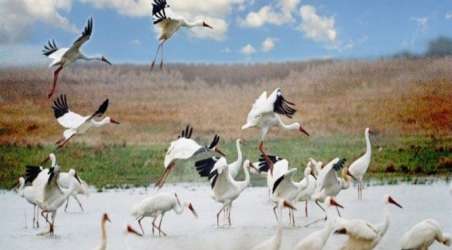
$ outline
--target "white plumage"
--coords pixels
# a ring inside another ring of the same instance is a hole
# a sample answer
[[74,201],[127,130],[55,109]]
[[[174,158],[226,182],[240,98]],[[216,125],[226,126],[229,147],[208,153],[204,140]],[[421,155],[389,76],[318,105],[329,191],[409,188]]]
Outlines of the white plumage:
[[[158,231],[160,235],[166,236],[166,234],[161,228],[162,221],[164,216],[167,211],[173,210],[177,214],[182,214],[186,207],[192,212],[195,217],[197,217],[197,214],[194,209],[190,202],[181,202],[176,194],[164,193],[159,193],[155,195],[147,198],[146,198],[137,204],[133,207],[131,213],[137,220],[143,234],[144,232],[141,222],[145,217],[153,217],[152,226],[153,226],[152,231],[154,235],[154,228]],[[155,223],[158,217],[160,217],[160,221],[158,227]]]
[[437,220],[431,219],[426,219],[413,226],[410,230],[403,235],[401,239],[401,250],[426,250],[436,241],[446,246],[451,246],[451,235],[443,232],[441,227]]
[[248,168],[254,167],[249,160],[245,160],[242,166],[245,176],[245,180],[241,181],[237,181],[231,176],[229,167],[225,158],[224,157],[218,158],[214,157],[198,161],[195,164],[197,170],[201,177],[207,177],[210,181],[212,189],[211,197],[216,201],[223,204],[223,205],[217,214],[217,226],[221,226],[219,221],[221,213],[224,212],[224,216],[230,226],[232,223],[230,214],[233,202],[238,198],[245,188],[249,185],[250,177]]
[[221,155],[225,155],[217,148],[220,138],[218,135],[215,135],[211,143],[206,146],[202,146],[195,141],[195,140],[191,138],[193,130],[193,127],[187,126],[181,133],[177,139],[171,142],[164,159],[164,165],[165,171],[155,184],[156,187],[161,188],[164,184],[167,178],[171,172],[177,165],[184,162],[188,160],[192,160],[205,159],[211,157],[217,153]]
[[304,129],[301,124],[297,122],[287,125],[281,119],[280,115],[283,115],[292,118],[296,111],[292,106],[296,105],[288,101],[283,97],[281,90],[278,88],[273,91],[271,95],[267,97],[267,92],[265,91],[261,94],[252,106],[251,110],[248,114],[246,122],[242,127],[242,129],[245,129],[253,127],[257,127],[261,129],[261,135],[260,139],[262,143],[263,142],[270,128],[274,126],[279,126],[287,130],[298,130],[304,134],[309,135]]
[[362,191],[364,187],[363,183],[363,179],[365,174],[367,171],[370,164],[371,158],[371,145],[369,135],[369,133],[371,133],[369,128],[366,128],[365,130],[366,152],[359,158],[352,163],[349,166],[347,174],[357,181],[358,185],[358,199],[362,199]]
[[324,228],[321,229],[310,234],[303,239],[298,242],[294,250],[319,250],[323,249],[335,227],[336,221],[336,217],[334,211],[331,210],[332,206],[343,208],[342,205],[338,204],[333,197],[327,197],[325,200],[326,207],[328,215],[327,218],[327,223]]
[[74,186],[74,191],[72,195],[68,198],[65,207],[65,211],[66,213],[69,203],[70,197],[74,198],[78,204],[81,210],[84,211],[84,209],[80,201],[77,196],[79,194],[88,196],[89,194],[89,188],[86,182],[82,180],[74,169],[71,169],[67,172],[61,172],[59,175],[58,182],[59,186],[63,188],[64,189],[68,189],[72,186]]
[[384,199],[385,205],[383,223],[375,225],[368,222],[364,220],[358,219],[351,219],[337,218],[337,226],[336,233],[340,234],[344,234],[348,235],[348,239],[344,246],[340,249],[345,250],[357,249],[366,250],[374,249],[378,244],[386,233],[389,227],[390,221],[390,216],[389,205],[392,204],[401,208],[403,207],[395,201],[391,196],[385,195]]
[[182,17],[176,17],[172,12],[171,16],[166,14],[168,14],[169,6],[166,0],[154,0],[152,13],[154,19],[153,24],[157,27],[159,44],[154,58],[151,64],[151,71],[155,64],[159,51],[161,51],[161,59],[160,68],[164,67],[163,66],[163,49],[164,43],[168,40],[182,27],[190,28],[197,27],[203,27],[212,29],[212,27],[205,22],[201,20],[189,21]]
[[110,117],[104,117],[101,121],[97,121],[93,118],[99,118],[103,116],[107,110],[109,104],[109,100],[107,98],[92,115],[86,116],[82,116],[70,110],[67,101],[66,95],[60,95],[60,97],[55,100],[52,108],[54,112],[54,115],[58,122],[65,130],[63,133],[63,138],[62,138],[56,142],[59,148],[63,147],[71,138],[77,134],[82,134],[86,132],[89,128],[94,127],[100,127],[111,123],[114,124],[119,124],[119,122],[115,120]]
[[[305,203],[305,216],[308,217],[308,203],[312,198],[312,197],[316,190],[317,185],[317,181],[315,177],[313,177],[317,175],[315,174],[318,173],[316,169],[319,168],[319,170],[322,163],[320,162],[316,162],[312,159],[311,158],[306,167],[306,168],[310,168],[312,174],[308,176],[305,176],[303,180],[301,181],[306,182],[306,178],[310,179],[309,180],[309,181],[306,188],[299,193],[296,199],[298,201],[304,201]],[[320,166],[319,166],[315,164],[320,164]]]
[[275,235],[268,239],[264,241],[252,248],[252,250],[278,250],[281,248],[282,240],[282,235],[283,229],[282,225],[278,225]]
[[48,44],[44,46],[43,53],[42,54],[53,60],[48,67],[52,67],[59,66],[54,72],[54,78],[52,88],[49,94],[48,93],[48,98],[51,98],[55,90],[59,73],[64,67],[69,65],[73,63],[78,60],[83,60],[90,61],[97,60],[112,65],[104,56],[99,56],[89,57],[84,55],[80,50],[81,46],[90,39],[92,33],[93,25],[93,20],[94,19],[90,18],[80,37],[68,48],[58,48],[54,40],[48,42]]

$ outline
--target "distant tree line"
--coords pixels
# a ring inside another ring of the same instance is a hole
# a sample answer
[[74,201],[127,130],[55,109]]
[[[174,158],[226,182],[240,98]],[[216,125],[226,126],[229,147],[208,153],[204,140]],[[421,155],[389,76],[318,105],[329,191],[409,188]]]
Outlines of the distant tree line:
[[421,54],[417,54],[407,50],[402,51],[393,55],[393,57],[398,58],[409,58],[432,57],[441,57],[448,56],[452,55],[452,38],[442,36],[439,37],[434,39],[429,42],[427,48],[425,52]]

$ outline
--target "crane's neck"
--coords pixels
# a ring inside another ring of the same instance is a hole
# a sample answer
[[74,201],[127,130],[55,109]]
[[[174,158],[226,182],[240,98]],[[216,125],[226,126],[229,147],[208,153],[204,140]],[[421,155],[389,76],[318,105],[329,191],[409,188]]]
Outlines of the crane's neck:
[[326,226],[322,229],[321,238],[322,242],[326,243],[327,240],[331,234],[332,231],[334,230],[337,218],[336,208],[330,205],[328,205],[327,210],[327,221]]
[[102,250],[107,249],[107,242],[106,225],[106,220],[103,219],[101,222],[101,241],[99,249]]
[[282,235],[283,227],[282,225],[278,225],[277,231],[272,245],[273,245],[272,249],[280,249],[282,241]]
[[102,56],[87,56],[83,54],[80,51],[80,56],[78,57],[82,60],[89,61],[103,61]]
[[91,124],[95,127],[100,127],[105,125],[109,123],[110,123],[110,118],[108,117],[104,117],[106,118],[101,119],[103,120],[97,121],[93,119],[90,120]]
[[245,176],[245,179],[246,180],[237,182],[239,185],[240,190],[243,190],[249,185],[250,181],[250,176],[248,168],[249,167],[245,164],[243,164],[243,168]]
[[384,210],[384,214],[383,223],[380,229],[379,228],[379,233],[381,237],[384,236],[387,231],[389,227],[390,221],[390,207],[389,209],[390,204],[385,204]]
[[304,178],[297,183],[294,184],[297,186],[297,187],[299,191],[303,189],[305,189],[310,185],[310,181],[309,174],[306,174],[305,172]]
[[295,122],[291,124],[286,124],[284,123],[279,115],[276,115],[278,120],[279,125],[284,129],[287,130],[296,130],[300,129],[300,124],[297,122]]
[[203,25],[203,21],[199,20],[195,21],[189,21],[183,20],[182,22],[182,26],[189,28],[196,27],[202,27]]
[[370,157],[371,153],[371,144],[369,136],[369,132],[367,130],[365,133],[366,148],[366,152],[365,154]]
[[238,141],[236,141],[237,157],[237,162],[238,162],[242,163],[243,159],[243,157],[241,149],[240,142]]
[[176,214],[182,214],[184,210],[184,207],[186,207],[189,205],[185,203],[181,204],[180,205],[177,201],[175,207],[174,205],[174,210]]

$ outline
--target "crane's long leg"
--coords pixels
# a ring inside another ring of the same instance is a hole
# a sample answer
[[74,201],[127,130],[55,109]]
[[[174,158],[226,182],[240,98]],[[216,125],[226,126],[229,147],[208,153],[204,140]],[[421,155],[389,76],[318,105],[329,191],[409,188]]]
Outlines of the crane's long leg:
[[83,208],[82,204],[76,195],[73,195],[74,200],[75,199],[79,206],[82,212],[84,212],[84,208]]
[[340,218],[341,216],[341,214],[338,207],[336,207],[337,213]]
[[308,217],[308,200],[306,200],[305,203],[305,217]]
[[50,230],[49,232],[51,236],[54,236],[54,227],[56,215],[57,211],[55,210],[56,211],[52,212],[52,218],[51,216],[52,222],[50,225]]
[[160,69],[164,68],[163,67],[164,53],[164,42],[162,42],[161,51],[161,56]]
[[48,95],[49,100],[53,95],[56,88],[57,81],[59,73],[63,68],[63,65],[59,66],[54,72],[54,76],[53,83],[51,90]]
[[159,236],[162,234],[164,236],[168,235],[164,232],[163,231],[161,228],[162,222],[164,215],[164,213],[162,213],[159,224],[158,228],[159,232]]
[[219,218],[222,211],[225,209],[226,205],[227,204],[223,204],[222,208],[220,209],[216,216],[217,218],[217,227],[221,226],[220,225],[219,222]]
[[277,208],[277,206],[274,206],[273,208],[273,212],[276,220],[278,223],[279,221],[278,215],[276,210]]
[[32,221],[33,225],[32,223],[32,228],[35,228],[36,214],[36,205],[33,205],[33,223]]
[[143,235],[144,235],[144,231],[143,227],[141,223],[142,219],[144,219],[144,217],[142,217],[137,220]]
[[163,41],[161,42],[160,43],[157,49],[153,60],[151,64],[150,69],[152,71],[155,65],[155,62],[157,58],[159,51],[163,45]]
[[318,200],[316,200],[315,203],[325,214],[325,217],[315,220],[312,222],[305,225],[304,227],[309,227],[309,226],[317,223],[323,220],[324,221],[328,220],[327,219],[326,210],[320,205]]
[[155,229],[156,227],[155,222],[157,218],[157,216],[155,217],[154,218],[152,222],[152,235],[156,234],[155,233]]
[[227,215],[229,226],[233,225],[232,224],[231,220],[231,216],[232,202],[228,207],[228,211],[227,209],[228,213],[228,217]]
[[57,149],[59,149],[63,147],[70,139],[72,139],[75,134],[74,134],[69,137],[69,138],[65,140],[57,146]]
[[36,227],[39,228],[39,207],[36,205],[35,204],[36,210]]
[[69,203],[70,196],[69,196],[66,201],[66,203],[65,207],[64,212],[67,212],[67,210]]

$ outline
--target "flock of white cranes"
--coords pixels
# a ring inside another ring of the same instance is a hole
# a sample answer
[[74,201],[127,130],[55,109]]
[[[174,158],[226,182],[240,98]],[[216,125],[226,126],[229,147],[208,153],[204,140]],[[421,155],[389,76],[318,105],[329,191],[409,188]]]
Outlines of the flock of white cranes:
[[[303,171],[304,177],[296,182],[295,177],[298,169],[290,164],[290,160],[277,155],[267,154],[263,141],[272,127],[296,131],[309,135],[300,122],[285,124],[283,117],[292,118],[296,111],[293,104],[284,97],[282,92],[278,87],[269,96],[265,90],[255,101],[241,129],[256,128],[260,129],[258,150],[262,156],[255,162],[243,155],[241,148],[241,139],[236,140],[237,159],[229,164],[224,153],[219,149],[220,137],[216,134],[208,145],[204,145],[192,139],[193,127],[187,126],[176,139],[171,142],[164,158],[164,172],[155,184],[156,188],[160,189],[174,169],[189,166],[188,161],[194,162],[194,167],[201,177],[206,177],[210,184],[212,199],[222,205],[215,217],[217,226],[227,227],[232,225],[232,218],[231,214],[233,205],[250,184],[250,173],[265,177],[267,181],[269,199],[272,204],[277,227],[276,235],[258,245],[253,249],[280,249],[284,225],[283,213],[287,208],[289,216],[289,225],[296,226],[295,214],[298,201],[305,202],[305,215],[308,216],[308,202],[312,201],[325,213],[324,217],[305,225],[307,227],[315,223],[325,222],[323,228],[308,235],[296,245],[295,249],[322,250],[332,233],[348,235],[348,239],[342,249],[374,249],[385,235],[390,224],[390,205],[402,208],[390,195],[384,196],[384,212],[382,224],[372,224],[364,220],[342,218],[339,209],[345,208],[336,200],[341,191],[350,188],[352,182],[357,182],[358,200],[362,200],[364,185],[363,180],[371,161],[372,150],[370,138],[371,130],[367,127],[364,134],[366,145],[366,152],[347,167],[345,159],[337,157],[325,164],[311,158]],[[54,228],[57,211],[66,203],[65,212],[71,198],[75,199],[83,212],[83,206],[77,196],[81,194],[88,195],[88,187],[73,168],[63,173],[57,162],[55,153],[51,153],[40,165],[44,165],[50,159],[50,169],[39,166],[27,166],[24,177],[20,177],[17,189],[20,196],[33,206],[33,226],[39,227],[40,214],[49,225],[49,230],[41,234],[54,234]],[[172,210],[178,215],[189,209],[196,218],[198,216],[191,202],[182,201],[176,193],[157,192],[132,207],[131,214],[137,221],[142,233],[137,232],[132,226],[127,225],[127,232],[140,236],[146,235],[141,222],[145,217],[152,217],[152,233],[161,236],[167,235],[162,228],[163,215]],[[66,95],[61,95],[54,100],[52,108],[57,122],[64,128],[63,137],[56,142],[56,150],[60,150],[76,135],[82,134],[92,127],[101,127],[108,124],[119,124],[119,122],[105,115],[109,104],[108,98],[93,112],[85,116],[76,113],[70,110]],[[81,46],[91,38],[94,20],[90,19],[81,36],[68,48],[58,48],[54,41],[49,42],[42,53],[53,60],[50,66],[56,66],[52,88],[48,96],[50,98],[54,94],[59,72],[66,66],[77,60],[98,60],[111,64],[105,57],[87,57],[80,50]],[[163,67],[163,48],[166,41],[181,27],[212,27],[202,21],[189,22],[183,19],[166,16],[168,7],[166,0],[154,0],[153,7],[154,24],[160,28],[159,43],[155,57],[151,64],[151,70],[160,51],[161,55],[160,67]],[[401,238],[401,249],[427,249],[435,240],[447,246],[451,244],[450,236],[442,232],[439,223],[431,218],[417,224]],[[107,214],[103,214],[101,221],[101,242],[98,249],[107,249],[106,223],[111,221]],[[243,171],[244,179],[240,180],[238,174]]]

